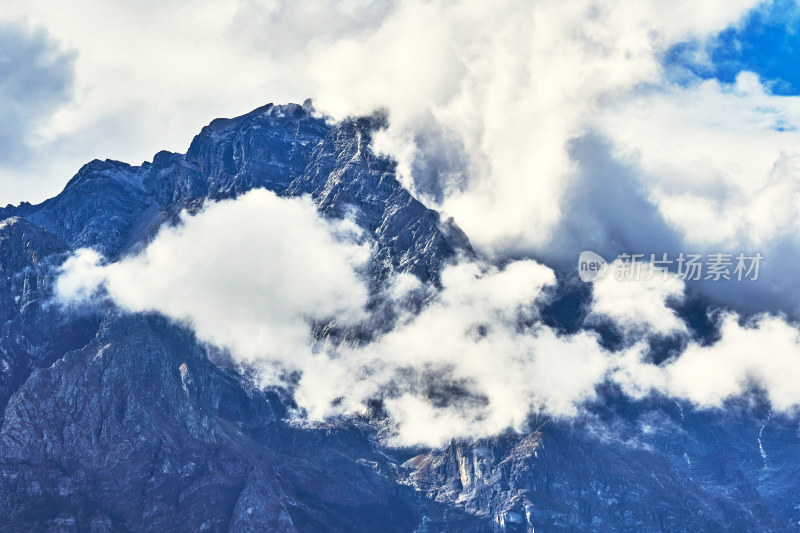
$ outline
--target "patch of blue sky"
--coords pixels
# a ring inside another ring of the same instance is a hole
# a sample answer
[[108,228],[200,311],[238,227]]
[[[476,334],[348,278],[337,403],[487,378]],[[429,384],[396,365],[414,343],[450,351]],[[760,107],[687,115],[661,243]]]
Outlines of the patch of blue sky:
[[663,61],[671,81],[685,85],[695,78],[708,79],[715,78],[724,83],[734,83],[739,72],[748,71],[758,74],[763,84],[775,95],[800,95],[800,3],[796,0],[776,0],[766,2],[745,16],[738,24],[723,31],[704,42],[685,42],[672,47],[665,55]]

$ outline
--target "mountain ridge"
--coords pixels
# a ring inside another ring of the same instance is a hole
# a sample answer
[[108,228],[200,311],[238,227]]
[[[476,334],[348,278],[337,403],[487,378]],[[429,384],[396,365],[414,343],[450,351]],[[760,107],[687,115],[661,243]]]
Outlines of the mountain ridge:
[[[150,162],[137,166],[110,160],[95,160],[83,166],[58,195],[37,205],[25,204],[0,209],[0,220],[13,216],[24,218],[59,236],[73,248],[91,247],[114,259],[153,234],[164,221],[175,222],[180,211],[196,212],[205,202],[235,197],[254,188],[266,188],[281,196],[311,195],[323,216],[343,217],[351,207],[356,207],[356,223],[375,237],[378,250],[374,264],[389,263],[393,268],[413,273],[424,281],[437,280],[443,262],[462,252],[472,253],[468,239],[451,220],[441,221],[438,212],[425,207],[401,186],[395,175],[396,164],[387,158],[374,155],[370,148],[371,132],[385,124],[380,116],[351,119],[332,126],[314,114],[309,100],[304,105],[288,104],[282,106],[266,105],[239,117],[212,121],[192,141],[185,155],[159,151]],[[376,280],[386,280],[389,269],[377,267]],[[436,249],[437,257],[421,253],[422,248]],[[380,238],[387,230],[395,240]],[[362,192],[366,187],[371,190],[369,200]]]

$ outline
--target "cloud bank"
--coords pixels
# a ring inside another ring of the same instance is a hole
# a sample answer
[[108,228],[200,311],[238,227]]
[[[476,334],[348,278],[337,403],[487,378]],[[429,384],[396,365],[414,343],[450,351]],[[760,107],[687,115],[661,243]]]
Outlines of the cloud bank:
[[[42,156],[28,161],[28,165],[0,174],[0,205],[23,201],[38,202],[56,194],[70,176],[89,160],[109,158],[134,163],[149,160],[160,150],[184,152],[193,136],[213,118],[234,116],[269,103],[301,102],[315,94],[314,84],[303,72],[312,49],[347,35],[355,38],[375,28],[394,7],[394,3],[378,0],[293,2],[286,0],[203,0],[189,4],[168,0],[123,1],[110,4],[97,0],[77,0],[68,4],[36,0],[7,0],[0,14],[0,27],[42,27],[56,44],[71,52],[74,89],[58,110],[34,127]],[[34,95],[45,85],[40,78],[27,80],[25,90]],[[29,59],[24,50],[3,47],[16,63]]]
[[[597,400],[600,385],[612,383],[634,399],[655,393],[688,401],[700,408],[722,407],[728,399],[761,390],[777,410],[792,412],[800,403],[795,384],[800,371],[800,331],[782,317],[764,315],[745,322],[733,313],[720,314],[720,340],[703,345],[671,307],[683,299],[684,284],[672,275],[642,276],[641,281],[619,281],[611,277],[595,283],[587,321],[575,334],[567,334],[546,325],[541,312],[557,290],[554,270],[532,260],[513,261],[500,268],[479,260],[464,261],[444,268],[440,290],[425,286],[410,274],[397,273],[380,296],[395,308],[396,323],[368,341],[314,334],[320,324],[352,328],[375,326],[367,308],[368,293],[363,271],[371,249],[351,222],[322,220],[309,198],[284,199],[258,189],[239,198],[208,205],[195,216],[184,215],[179,226],[163,228],[142,252],[107,265],[92,250],[81,250],[66,262],[56,285],[56,295],[65,306],[105,297],[130,312],[157,312],[192,327],[200,339],[228,350],[237,362],[256,369],[263,385],[289,387],[297,403],[299,418],[315,421],[378,409],[388,418],[383,437],[391,444],[439,446],[454,438],[488,437],[509,429],[524,431],[532,414],[560,418],[580,416],[585,405]],[[647,337],[679,336],[684,340],[681,351],[660,364],[654,364]],[[615,349],[606,348],[591,324],[600,318],[620,330],[623,342]],[[421,311],[408,311],[403,304],[414,293],[428,296]]]
[[[735,22],[757,2],[672,2],[668,8],[661,2],[547,1],[530,2],[510,0],[491,4],[468,2],[402,2],[370,36],[343,39],[314,53],[309,71],[319,85],[316,103],[336,118],[383,107],[390,111],[391,125],[376,145],[399,159],[408,186],[453,216],[474,242],[486,252],[503,255],[538,252],[554,244],[551,238],[563,219],[576,215],[564,211],[563,198],[580,181],[574,157],[569,154],[570,141],[596,131],[610,138],[616,150],[648,150],[692,164],[692,152],[664,151],[653,145],[642,146],[635,135],[617,138],[617,117],[677,141],[683,138],[685,125],[659,124],[634,112],[645,106],[630,98],[639,95],[661,106],[668,105],[670,94],[661,95],[665,87],[686,107],[683,117],[692,118],[699,109],[709,115],[726,111],[706,107],[693,88],[682,89],[667,81],[660,57],[675,43],[706,38]],[[752,121],[733,120],[732,137],[752,137]],[[759,104],[741,98],[736,104],[745,106],[752,115],[758,115]],[[763,157],[775,159],[779,151],[765,146]],[[702,172],[714,172],[727,161],[721,161]],[[732,154],[738,162],[748,161],[746,154]],[[364,82],[352,86],[354,76]]]

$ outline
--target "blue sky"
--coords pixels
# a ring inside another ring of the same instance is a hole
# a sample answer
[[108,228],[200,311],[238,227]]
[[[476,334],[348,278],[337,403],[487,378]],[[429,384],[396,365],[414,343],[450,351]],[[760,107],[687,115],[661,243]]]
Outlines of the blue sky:
[[[756,72],[775,95],[800,95],[800,8],[795,0],[777,0],[768,2],[750,12],[744,19],[710,38],[705,43],[695,42],[682,43],[669,50],[664,60],[667,65],[679,65],[684,66],[703,79],[714,78],[726,83],[733,83],[740,72],[745,71]],[[698,62],[696,53],[702,49],[708,55]]]

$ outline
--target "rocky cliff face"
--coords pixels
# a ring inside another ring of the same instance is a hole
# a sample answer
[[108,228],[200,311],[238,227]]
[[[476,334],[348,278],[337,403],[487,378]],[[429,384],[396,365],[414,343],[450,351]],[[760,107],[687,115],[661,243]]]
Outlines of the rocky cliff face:
[[464,233],[413,198],[396,180],[394,163],[369,150],[371,135],[384,119],[378,116],[327,124],[306,105],[265,106],[239,118],[212,121],[194,140],[186,154],[161,152],[139,167],[111,161],[93,161],[82,168],[60,195],[38,205],[25,204],[0,210],[0,492],[2,530],[77,531],[438,531],[790,530],[800,519],[796,498],[799,442],[795,420],[770,418],[764,408],[750,407],[749,415],[702,416],[667,401],[633,405],[614,397],[581,425],[533,419],[529,435],[507,435],[486,441],[454,443],[443,450],[388,450],[377,440],[378,416],[302,426],[286,419],[293,400],[285,390],[259,390],[248,375],[182,328],[158,316],[124,314],[115,308],[62,310],[50,304],[54,272],[72,250],[90,245],[113,259],[142,247],[162,224],[173,222],[182,210],[197,211],[206,201],[231,198],[260,186],[284,196],[311,195],[322,216],[339,217],[352,212],[377,251],[369,273],[375,290],[396,270],[436,283],[443,265],[458,254],[472,254]]
[[771,418],[769,422],[769,448],[775,452],[760,454],[765,434],[759,431],[769,416],[765,409],[749,407],[728,415],[691,413],[678,405],[658,402],[648,405],[616,405],[614,409],[595,409],[593,420],[570,424],[544,420],[536,431],[524,436],[510,435],[473,443],[454,443],[443,450],[434,450],[411,458],[404,463],[413,486],[433,500],[466,509],[473,515],[489,518],[493,531],[511,532],[556,531],[790,531],[797,527],[797,497],[775,488],[793,486],[798,482],[786,480],[798,470],[789,456],[798,457],[797,421]]
[[49,368],[36,369],[10,400],[0,438],[3,461],[1,490],[5,523],[21,529],[49,528],[56,529],[199,531],[314,530],[352,531],[368,526],[377,528],[380,517],[391,518],[384,530],[410,531],[421,516],[412,490],[396,483],[392,465],[354,425],[317,428],[297,428],[280,421],[285,411],[279,396],[251,388],[239,377],[212,364],[190,335],[155,317],[127,317],[109,313],[88,346],[68,353]]
[[65,258],[69,248],[59,237],[21,218],[12,217],[0,221],[0,331],[2,335],[0,342],[0,409],[4,410],[9,399],[27,378],[32,369],[49,366],[67,351],[84,345],[94,336],[100,318],[80,314],[66,315],[53,308],[49,303],[54,275],[53,269]]

